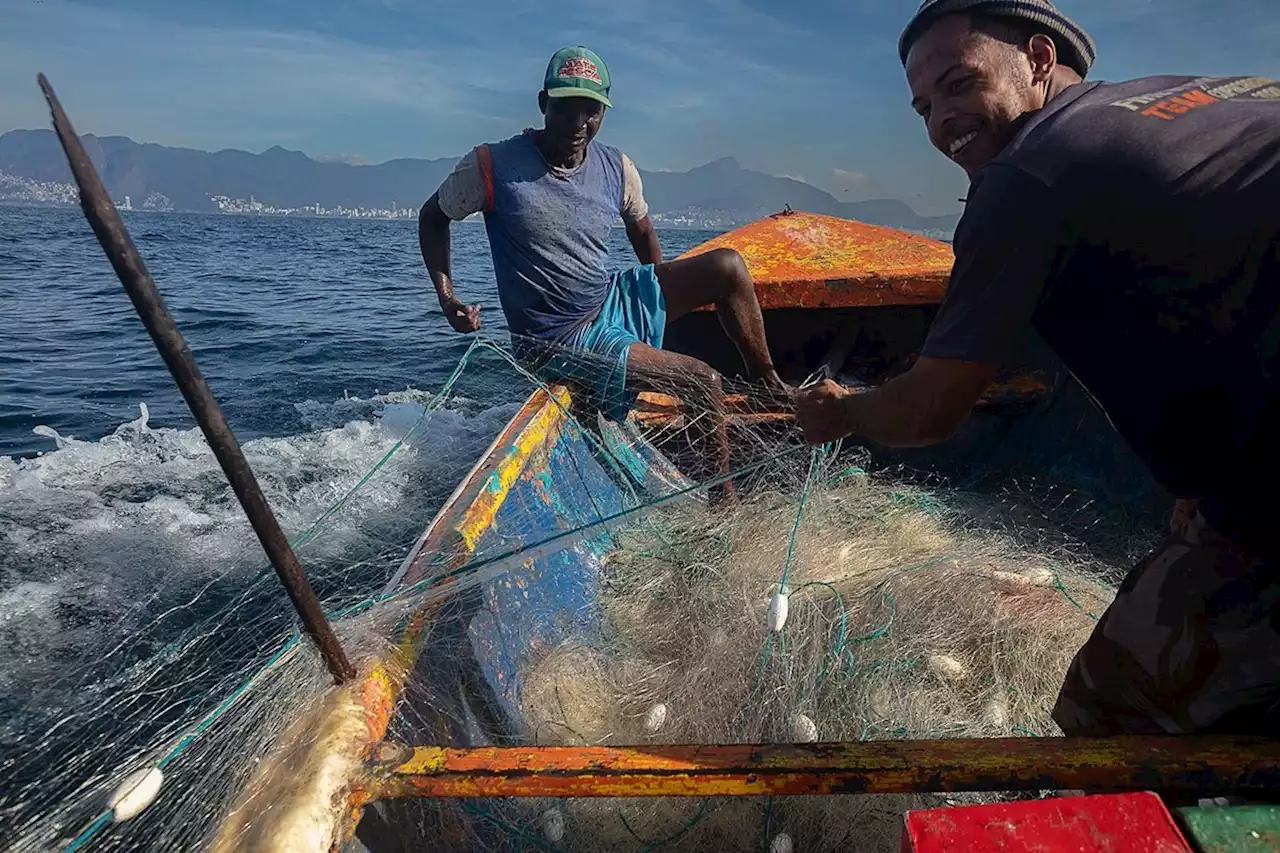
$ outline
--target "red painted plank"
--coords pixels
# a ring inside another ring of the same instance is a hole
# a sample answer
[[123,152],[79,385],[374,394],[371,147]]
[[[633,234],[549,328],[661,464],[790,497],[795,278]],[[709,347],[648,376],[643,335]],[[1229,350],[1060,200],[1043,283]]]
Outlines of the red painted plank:
[[906,814],[901,853],[963,853],[967,851],[998,851],[1002,853],[1193,853],[1159,796],[1149,792],[1086,796],[911,811]]

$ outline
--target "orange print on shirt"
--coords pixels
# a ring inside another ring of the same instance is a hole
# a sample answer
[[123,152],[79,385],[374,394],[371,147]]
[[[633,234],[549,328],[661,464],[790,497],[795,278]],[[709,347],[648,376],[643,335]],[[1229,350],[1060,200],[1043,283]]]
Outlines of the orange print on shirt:
[[1192,90],[1183,94],[1160,101],[1143,110],[1141,115],[1156,117],[1164,120],[1173,121],[1177,116],[1196,108],[1220,102],[1217,98],[1201,90]]

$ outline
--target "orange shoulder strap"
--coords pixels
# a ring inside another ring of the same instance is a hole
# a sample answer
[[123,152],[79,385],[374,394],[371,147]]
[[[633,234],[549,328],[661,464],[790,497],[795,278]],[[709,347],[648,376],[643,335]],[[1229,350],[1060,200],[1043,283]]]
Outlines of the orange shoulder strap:
[[477,147],[477,164],[481,175],[484,188],[483,212],[488,212],[492,210],[494,201],[494,179],[490,149],[487,144],[482,144]]

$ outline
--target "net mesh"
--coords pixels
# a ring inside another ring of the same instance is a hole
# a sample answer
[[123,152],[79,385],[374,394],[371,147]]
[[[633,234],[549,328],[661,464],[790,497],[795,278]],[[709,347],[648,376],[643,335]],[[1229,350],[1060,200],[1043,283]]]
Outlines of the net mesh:
[[[356,417],[312,434],[315,444],[358,441],[342,472],[309,467],[295,451],[251,443],[250,458],[364,684],[378,683],[392,704],[382,719],[365,692],[336,688],[297,623],[198,433],[163,442],[141,422],[118,431],[115,444],[162,455],[174,501],[200,493],[205,518],[172,521],[172,538],[204,560],[183,584],[165,582],[178,552],[140,554],[125,622],[102,630],[113,613],[86,603],[79,635],[32,638],[30,659],[8,674],[0,772],[0,845],[16,850],[257,849],[326,849],[337,840],[344,798],[378,736],[414,745],[717,743],[1058,734],[1049,713],[1066,666],[1113,595],[1118,569],[1148,538],[1122,525],[1109,527],[1088,497],[1008,488],[996,494],[967,493],[903,468],[882,469],[864,448],[805,445],[785,399],[749,382],[691,374],[680,360],[614,385],[618,364],[580,352],[531,356],[525,347],[477,340],[443,389],[383,401],[375,424]],[[724,799],[439,800],[378,802],[346,849],[360,850],[370,839],[471,849],[769,849],[786,839],[807,849],[896,849],[902,811],[945,798],[870,796]],[[165,775],[154,803],[131,820],[114,822],[111,796],[130,775],[152,767]],[[157,495],[135,496],[137,527],[155,523]],[[8,487],[39,474],[39,461],[5,468]],[[90,467],[102,479],[112,444],[102,442]],[[98,499],[131,487],[113,480],[92,484]],[[621,422],[602,415],[616,403],[629,413]],[[83,536],[70,509],[62,532]],[[479,411],[474,399],[506,401]],[[114,556],[128,554],[117,530]]]

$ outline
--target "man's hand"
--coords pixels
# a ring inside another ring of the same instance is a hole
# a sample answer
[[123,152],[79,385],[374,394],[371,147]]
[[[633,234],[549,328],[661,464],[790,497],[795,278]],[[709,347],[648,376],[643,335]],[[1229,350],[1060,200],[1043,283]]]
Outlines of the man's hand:
[[801,426],[806,440],[813,444],[821,444],[844,438],[852,431],[847,422],[844,400],[854,392],[827,378],[821,384],[797,391],[795,398],[797,419]]
[[463,333],[471,333],[479,330],[482,324],[480,313],[482,306],[478,305],[469,305],[456,298],[442,303],[442,308],[449,323],[457,331]]

